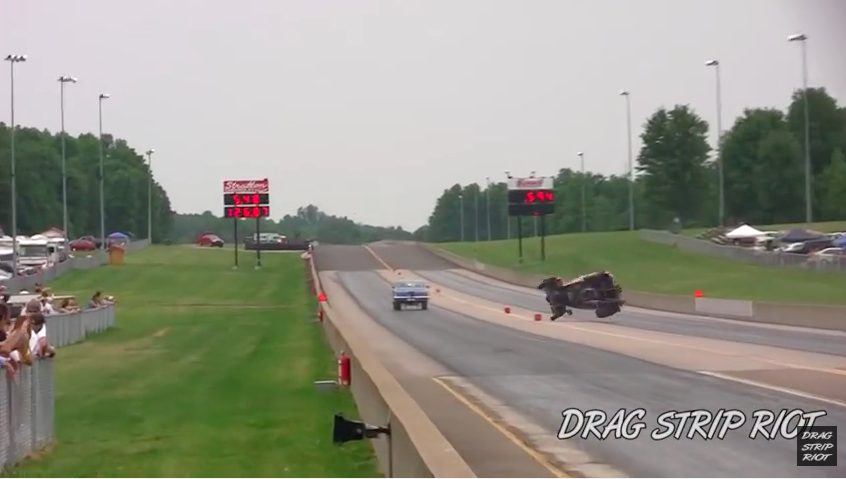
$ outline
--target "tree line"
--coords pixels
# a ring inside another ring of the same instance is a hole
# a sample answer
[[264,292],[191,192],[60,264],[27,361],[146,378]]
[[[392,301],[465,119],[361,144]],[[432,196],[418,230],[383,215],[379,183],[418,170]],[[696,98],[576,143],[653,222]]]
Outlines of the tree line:
[[[725,207],[724,225],[733,225],[742,222],[757,224],[800,223],[805,222],[805,94],[808,100],[813,220],[818,221],[846,220],[846,106],[842,106],[822,88],[795,91],[786,110],[774,108],[748,108],[721,137]],[[708,143],[709,125],[688,105],[679,104],[671,108],[659,108],[645,121],[641,135],[642,147],[636,159],[634,184],[635,227],[664,229],[677,219],[686,227],[711,227],[719,224],[719,173],[716,153]],[[544,219],[547,235],[582,231],[582,186],[585,191],[586,231],[609,231],[629,229],[629,179],[625,176],[609,176],[563,168],[555,176],[555,214]],[[500,182],[484,186],[454,184],[439,197],[426,225],[414,232],[416,239],[437,242],[460,241],[463,232],[465,241],[487,240],[489,223],[491,239],[503,239],[516,233],[516,219],[506,217],[506,184]],[[534,235],[537,220],[523,219],[524,236]]]
[[[40,233],[52,227],[63,228],[61,136],[45,130],[17,126],[15,132],[17,208],[18,234],[29,235]],[[106,234],[119,231],[140,239],[147,237],[148,205],[148,184],[151,172],[145,158],[123,140],[104,133],[104,189]],[[76,137],[65,136],[67,176],[68,236],[72,238],[88,235],[98,237],[100,233],[99,184],[99,140],[97,135],[83,134]],[[291,238],[313,239],[332,244],[359,244],[384,239],[407,240],[412,238],[411,233],[400,228],[371,226],[357,223],[347,218],[327,214],[314,205],[308,205],[277,221],[262,219],[261,231],[283,233]],[[192,242],[202,232],[213,231],[229,242],[234,240],[232,222],[216,216],[208,211],[202,214],[179,214],[172,210],[170,199],[162,186],[153,180],[152,242]],[[0,232],[12,234],[11,207],[11,128],[0,121],[0,175]],[[255,221],[241,220],[238,227],[241,240],[255,231]]]
[[[61,136],[45,130],[17,126],[15,132],[17,206],[17,220],[18,234],[27,235],[37,234],[51,227],[63,228]],[[104,194],[106,234],[117,231],[139,238],[147,237],[148,188],[151,172],[143,156],[121,139],[103,134],[104,160]],[[91,134],[83,134],[76,137],[69,135],[65,136],[67,177],[68,236],[72,238],[87,235],[100,236],[99,157],[99,137]],[[11,207],[11,128],[0,121],[0,205],[0,227],[7,234],[12,234]],[[156,181],[152,183],[152,240],[160,241],[169,235],[174,214],[167,193]]]
[[[286,215],[278,221],[267,218],[259,220],[258,228],[259,232],[273,232],[283,234],[291,240],[316,240],[322,243],[333,244],[362,244],[385,239],[392,240],[412,240],[412,234],[399,227],[381,227],[357,223],[347,217],[339,217],[325,213],[312,204],[297,209],[294,215]],[[172,235],[173,241],[183,243],[194,242],[201,233],[213,232],[227,242],[235,241],[234,228],[235,220],[218,217],[209,211],[199,214],[175,214]],[[257,232],[256,220],[248,219],[238,219],[238,241]]]

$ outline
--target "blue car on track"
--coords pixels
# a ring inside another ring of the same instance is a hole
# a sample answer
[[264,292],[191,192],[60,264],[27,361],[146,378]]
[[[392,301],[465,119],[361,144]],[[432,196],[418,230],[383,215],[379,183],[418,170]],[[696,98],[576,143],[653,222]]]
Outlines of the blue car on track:
[[392,293],[393,307],[394,311],[399,311],[403,309],[403,305],[419,305],[422,310],[427,310],[429,297],[429,287],[425,282],[417,280],[406,280],[393,283],[392,288]]

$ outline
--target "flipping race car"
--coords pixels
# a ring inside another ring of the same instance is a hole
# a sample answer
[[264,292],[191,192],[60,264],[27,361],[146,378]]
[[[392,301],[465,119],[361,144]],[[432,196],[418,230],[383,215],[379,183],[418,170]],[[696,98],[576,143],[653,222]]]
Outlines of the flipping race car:
[[625,301],[621,298],[622,290],[610,272],[601,271],[583,275],[565,283],[559,277],[552,277],[544,279],[537,288],[544,291],[551,308],[553,321],[566,314],[571,316],[574,309],[594,310],[597,318],[605,318],[620,312]]
[[392,291],[393,307],[394,311],[401,311],[404,305],[419,305],[422,310],[427,310],[429,297],[428,285],[424,282],[420,281],[399,281],[392,284]]

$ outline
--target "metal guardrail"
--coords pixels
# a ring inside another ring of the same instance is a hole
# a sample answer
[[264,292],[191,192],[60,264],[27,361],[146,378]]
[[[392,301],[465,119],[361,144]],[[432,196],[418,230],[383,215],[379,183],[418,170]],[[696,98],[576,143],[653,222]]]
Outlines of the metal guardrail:
[[[51,267],[43,270],[35,274],[13,278],[0,282],[10,293],[16,293],[22,290],[32,291],[37,283],[44,284],[72,270],[85,270],[95,268],[105,264],[106,260],[106,256],[100,251],[86,253],[76,253],[74,256]],[[145,239],[129,243],[123,246],[127,252],[131,252],[140,250],[149,246],[149,241]],[[86,256],[81,256],[81,254],[86,254]]]
[[[36,359],[31,366],[21,366],[12,380],[4,372],[0,370],[0,468],[14,464],[49,445],[55,439],[55,392],[54,359]],[[110,305],[105,307],[68,314],[47,315],[47,333],[50,344],[57,348],[81,342],[88,336],[104,331],[115,324],[115,305]]]
[[678,235],[667,231],[645,230],[639,230],[640,239],[646,241],[675,247],[683,251],[764,266],[778,268],[800,268],[818,272],[841,273],[846,273],[846,256],[819,256],[765,251],[744,247],[721,245],[705,240]]

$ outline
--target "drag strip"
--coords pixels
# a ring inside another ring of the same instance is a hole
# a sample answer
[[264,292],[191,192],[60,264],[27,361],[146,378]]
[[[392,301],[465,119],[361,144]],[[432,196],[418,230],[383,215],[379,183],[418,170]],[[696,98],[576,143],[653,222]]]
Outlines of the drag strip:
[[[663,366],[607,351],[518,331],[430,305],[429,311],[392,311],[389,287],[377,273],[368,271],[340,271],[338,276],[342,285],[372,318],[395,335],[540,425],[554,437],[561,424],[561,411],[566,408],[601,409],[611,414],[618,409],[646,408],[646,431],[636,439],[570,440],[598,461],[617,467],[633,477],[844,477],[845,452],[838,454],[839,467],[796,467],[796,442],[789,440],[748,439],[749,424],[740,430],[729,432],[725,440],[706,441],[701,439],[652,441],[647,435],[655,428],[657,415],[668,410],[736,408],[749,415],[760,408],[775,409],[828,410],[828,416],[818,421],[821,426],[846,424],[846,409],[787,394]],[[505,291],[497,290],[495,300],[502,301]],[[420,271],[421,276],[431,275],[433,271]],[[445,287],[460,289],[444,282]],[[510,294],[523,295],[511,290]]]
[[[660,312],[646,312],[637,308],[625,308],[622,312],[610,318],[598,321],[590,311],[575,311],[573,318],[583,320],[610,323],[637,329],[704,338],[724,340],[841,356],[846,356],[846,334],[827,331],[813,331],[806,328],[773,327],[728,320],[717,320],[709,318]],[[476,281],[469,277],[447,270],[419,270],[414,273],[427,280],[465,294],[511,306],[541,312],[548,315],[544,293],[538,291],[519,288],[509,285],[496,285],[496,281]],[[558,321],[567,321],[566,317]]]

